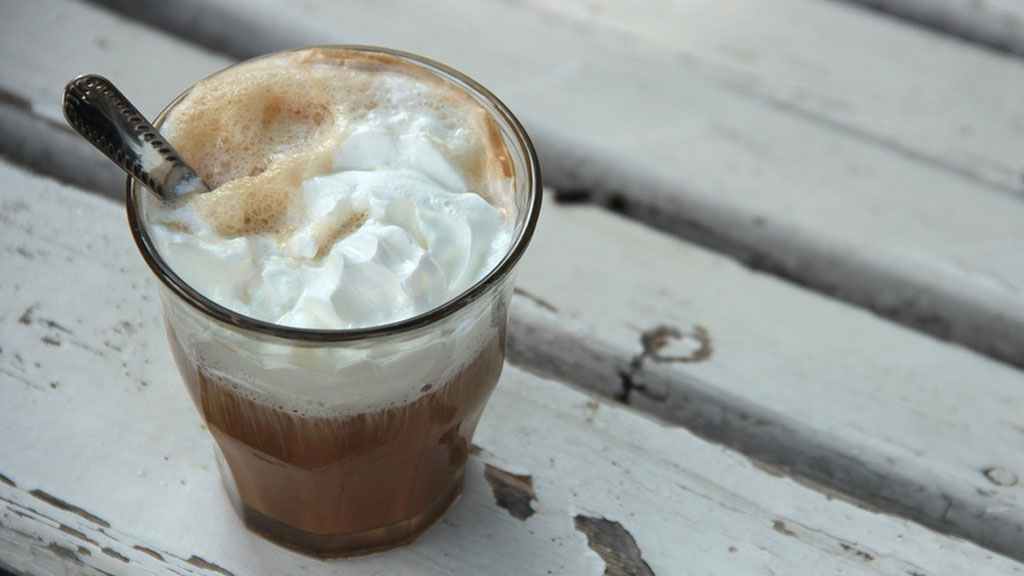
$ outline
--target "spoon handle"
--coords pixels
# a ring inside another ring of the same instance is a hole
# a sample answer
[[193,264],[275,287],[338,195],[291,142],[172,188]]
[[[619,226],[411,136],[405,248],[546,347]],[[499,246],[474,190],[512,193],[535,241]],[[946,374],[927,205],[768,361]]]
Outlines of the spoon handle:
[[189,194],[207,192],[211,189],[117,88],[109,80],[97,75],[83,75],[69,82],[64,89],[63,108],[66,119],[74,129],[126,172],[163,200],[173,200]]

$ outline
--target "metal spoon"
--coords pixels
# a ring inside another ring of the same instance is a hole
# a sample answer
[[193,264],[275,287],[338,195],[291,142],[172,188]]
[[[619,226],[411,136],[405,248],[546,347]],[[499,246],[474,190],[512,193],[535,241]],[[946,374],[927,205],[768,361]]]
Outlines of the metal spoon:
[[106,78],[90,74],[75,78],[66,85],[63,95],[63,108],[68,124],[126,172],[163,200],[174,200],[190,194],[207,192],[211,189],[117,88]]

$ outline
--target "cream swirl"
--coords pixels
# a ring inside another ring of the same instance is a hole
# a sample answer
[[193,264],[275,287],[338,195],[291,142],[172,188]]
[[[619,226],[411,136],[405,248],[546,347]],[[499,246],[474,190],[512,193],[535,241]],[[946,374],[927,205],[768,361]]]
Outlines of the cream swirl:
[[188,204],[156,211],[152,231],[159,250],[182,278],[211,299],[242,314],[282,325],[306,328],[340,329],[379,325],[408,318],[440,305],[469,288],[497,264],[511,242],[511,226],[500,210],[466,188],[464,182],[424,133],[398,134],[375,127],[359,129],[347,138],[334,157],[334,172],[303,181],[300,213],[288,216],[305,223],[283,238],[267,234],[224,238]]
[[147,220],[156,248],[181,279],[212,300],[239,313],[276,324],[301,328],[342,329],[376,326],[406,319],[435,308],[470,288],[496,266],[512,243],[514,214],[509,214],[512,182],[505,148],[483,109],[448,86],[400,71],[381,71],[378,63],[339,66],[336,61],[304,53],[258,61],[199,84],[168,118],[164,128],[168,139],[218,187],[213,193],[176,205],[147,199]]

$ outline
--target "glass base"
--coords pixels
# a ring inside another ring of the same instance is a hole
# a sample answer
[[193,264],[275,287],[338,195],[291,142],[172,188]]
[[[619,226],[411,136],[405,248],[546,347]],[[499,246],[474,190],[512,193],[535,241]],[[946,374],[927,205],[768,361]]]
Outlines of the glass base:
[[440,495],[415,517],[389,525],[359,532],[327,534],[312,533],[279,521],[264,514],[241,501],[231,479],[230,473],[219,448],[214,444],[215,459],[218,466],[222,483],[234,507],[241,517],[247,528],[275,543],[305,554],[318,557],[349,557],[365,555],[384,551],[412,543],[441,517],[461,494],[464,478],[464,468],[460,468],[448,490]]
[[358,556],[387,550],[408,544],[415,540],[442,516],[461,493],[462,483],[461,478],[447,493],[442,495],[416,517],[387,526],[355,533],[325,534],[311,533],[277,521],[244,504],[240,504],[240,514],[249,529],[277,543],[303,553],[319,557]]
[[464,481],[465,467],[461,465],[452,476],[448,487],[414,517],[388,525],[357,532],[327,533],[316,533],[307,531],[271,517],[242,501],[237,490],[220,446],[214,441],[213,451],[222,484],[234,508],[249,530],[260,535],[277,544],[308,555],[318,557],[349,557],[365,555],[384,551],[412,543],[441,517],[461,494]]

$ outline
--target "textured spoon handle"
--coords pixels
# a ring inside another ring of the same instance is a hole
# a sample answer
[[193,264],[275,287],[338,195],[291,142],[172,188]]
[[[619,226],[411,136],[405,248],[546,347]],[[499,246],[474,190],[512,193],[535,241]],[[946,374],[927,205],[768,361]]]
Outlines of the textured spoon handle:
[[124,170],[164,200],[173,200],[189,194],[206,192],[210,190],[199,175],[191,168],[113,84],[105,78],[95,75],[83,75],[69,82],[64,90],[63,107],[66,119],[75,130]]

